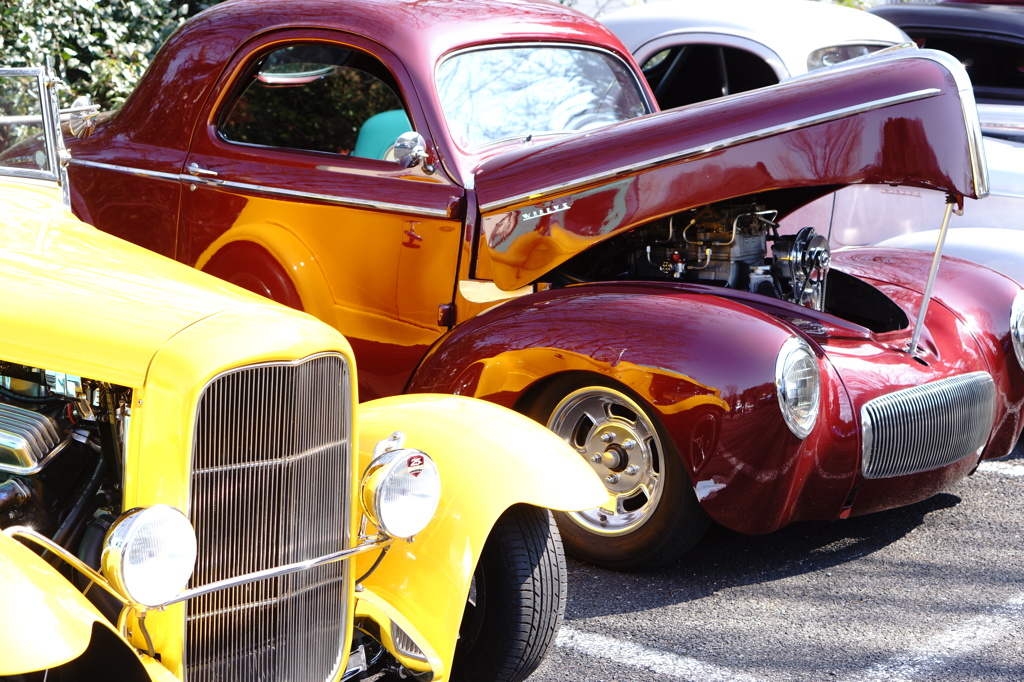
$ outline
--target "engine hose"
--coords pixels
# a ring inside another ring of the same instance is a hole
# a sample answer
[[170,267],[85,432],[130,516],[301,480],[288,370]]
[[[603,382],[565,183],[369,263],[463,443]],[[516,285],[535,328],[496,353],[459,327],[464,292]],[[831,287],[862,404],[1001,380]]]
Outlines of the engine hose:
[[51,404],[56,405],[65,402],[65,398],[58,396],[28,396],[0,386],[0,395],[16,401],[29,404],[38,405],[47,405]]
[[98,456],[97,462],[78,499],[52,538],[55,543],[66,548],[71,546],[67,543],[76,541],[86,520],[90,517],[94,509],[89,508],[94,505],[94,499],[103,479],[103,473],[105,466],[104,457]]

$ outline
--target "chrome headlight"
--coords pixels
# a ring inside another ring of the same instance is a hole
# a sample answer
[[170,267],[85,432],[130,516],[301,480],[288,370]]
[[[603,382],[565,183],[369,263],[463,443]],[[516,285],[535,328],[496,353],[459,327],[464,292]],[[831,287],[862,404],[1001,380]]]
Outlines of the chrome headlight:
[[197,554],[196,536],[190,522],[178,509],[165,505],[157,505],[152,507],[132,510],[120,517],[107,533],[101,560],[103,573],[117,591],[135,603],[150,607],[158,607],[169,601],[185,588],[193,572]]
[[882,49],[885,45],[875,45],[854,44],[850,45],[838,45],[818,49],[809,54],[807,64],[809,71],[841,63]]
[[807,343],[796,337],[792,337],[784,343],[776,361],[775,381],[780,408],[789,429],[799,438],[805,438],[813,428],[819,411],[820,391],[820,372],[817,359]]
[[375,457],[363,475],[361,486],[361,498],[365,512],[372,522],[387,535],[401,539],[411,538],[422,530],[432,518],[440,501],[440,479],[438,469],[432,459],[424,453],[413,449],[400,448],[384,452]]
[[1010,332],[1013,346],[1018,363],[1024,368],[1024,290],[1017,292],[1011,309],[1010,324]]

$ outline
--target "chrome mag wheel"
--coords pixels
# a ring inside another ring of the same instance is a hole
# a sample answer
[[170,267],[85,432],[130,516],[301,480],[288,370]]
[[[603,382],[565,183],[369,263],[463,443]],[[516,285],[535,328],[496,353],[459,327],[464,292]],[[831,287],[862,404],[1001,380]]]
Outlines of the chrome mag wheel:
[[571,445],[600,476],[611,496],[609,502],[602,507],[565,515],[591,533],[608,537],[632,533],[649,520],[661,501],[663,492],[664,448],[654,424],[644,411],[634,400],[610,387],[590,386],[573,391],[556,404],[546,425]]

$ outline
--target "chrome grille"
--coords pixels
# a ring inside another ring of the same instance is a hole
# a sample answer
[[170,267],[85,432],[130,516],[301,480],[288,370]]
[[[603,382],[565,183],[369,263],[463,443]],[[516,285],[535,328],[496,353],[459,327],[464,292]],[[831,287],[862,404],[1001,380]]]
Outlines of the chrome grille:
[[860,409],[863,429],[862,470],[865,478],[885,478],[927,471],[950,464],[978,451],[986,442],[993,424],[995,404],[995,385],[987,372],[976,372],[901,390],[869,401]]
[[[297,363],[273,363],[238,369],[217,377],[205,388],[197,411],[191,493],[191,516],[200,544],[193,586],[321,556],[347,548],[350,437],[349,370],[344,357],[332,354],[313,357]],[[306,681],[331,680],[339,670],[343,651],[347,613],[347,562],[342,561],[281,577],[227,589],[188,602],[185,663],[188,682]]]

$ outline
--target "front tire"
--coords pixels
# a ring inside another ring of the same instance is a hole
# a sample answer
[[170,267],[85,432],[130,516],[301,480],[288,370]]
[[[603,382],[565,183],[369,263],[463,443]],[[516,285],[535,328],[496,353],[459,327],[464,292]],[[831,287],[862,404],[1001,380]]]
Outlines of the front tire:
[[531,410],[532,416],[566,441],[590,464],[602,479],[611,496],[610,502],[601,507],[579,512],[555,513],[567,552],[576,559],[616,570],[652,569],[678,560],[702,538],[711,522],[700,506],[673,441],[650,411],[622,387],[602,378],[589,378],[564,385],[548,399]]
[[506,511],[494,526],[477,565],[456,648],[451,679],[457,682],[518,682],[527,678],[538,666],[552,645],[564,615],[567,587],[566,566],[558,529],[549,510],[518,504]]

